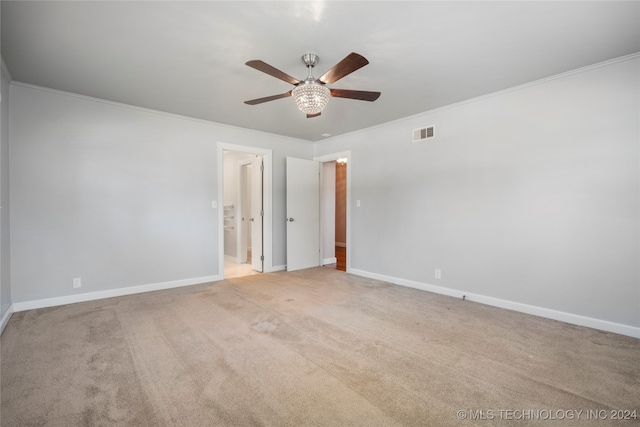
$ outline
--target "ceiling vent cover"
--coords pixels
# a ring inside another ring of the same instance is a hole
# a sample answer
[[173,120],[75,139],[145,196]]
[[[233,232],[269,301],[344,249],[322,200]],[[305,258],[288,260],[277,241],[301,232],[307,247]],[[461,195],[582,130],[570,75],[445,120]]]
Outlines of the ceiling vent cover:
[[430,127],[426,127],[418,129],[414,129],[413,132],[413,142],[424,141],[422,140],[430,139],[435,137],[434,128],[434,126],[428,126]]

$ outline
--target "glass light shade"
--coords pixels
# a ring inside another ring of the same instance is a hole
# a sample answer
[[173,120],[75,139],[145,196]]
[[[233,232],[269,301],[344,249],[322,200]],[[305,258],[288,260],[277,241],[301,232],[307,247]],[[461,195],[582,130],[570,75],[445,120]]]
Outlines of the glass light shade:
[[292,92],[293,97],[299,109],[303,112],[311,115],[320,113],[326,106],[330,97],[330,90],[325,86],[315,82],[306,83],[306,82],[295,87]]

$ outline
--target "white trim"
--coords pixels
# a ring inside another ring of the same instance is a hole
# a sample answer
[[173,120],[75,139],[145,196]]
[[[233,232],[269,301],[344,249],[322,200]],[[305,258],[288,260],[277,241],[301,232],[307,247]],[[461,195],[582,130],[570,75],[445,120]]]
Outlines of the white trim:
[[[353,167],[352,168],[353,162],[351,152],[350,150],[314,157],[314,160],[321,163],[338,160],[340,158],[346,158],[347,160],[346,195],[346,243],[345,241],[346,249],[346,271],[347,273],[351,272],[351,249],[352,245],[348,244],[351,240],[351,179]],[[314,146],[314,150],[318,147]]]
[[208,276],[151,284],[120,288],[111,290],[92,292],[80,294],[49,298],[44,299],[13,303],[14,311],[17,312],[28,310],[50,307],[109,298],[129,295],[154,291],[201,284],[223,280],[221,275]]
[[[589,71],[618,63],[640,58],[640,53],[635,53],[601,62],[548,77],[488,94],[422,112],[409,116],[354,131],[341,134],[321,140],[326,141],[336,138],[341,138],[348,135],[365,132],[394,123],[399,123],[437,112],[511,92],[524,89],[550,81]],[[232,129],[238,129],[248,132],[266,135],[276,135],[281,138],[312,144],[315,150],[320,141],[312,141],[274,133],[270,133],[253,129],[245,128],[207,120],[131,105],[54,89],[17,81],[10,79],[10,84],[76,98],[152,113],[170,117],[180,118],[200,123],[212,124]],[[5,64],[5,71],[9,71]]]
[[337,258],[335,257],[331,258],[324,258],[322,261],[322,265],[336,264],[337,262]]
[[0,321],[0,335],[1,335],[9,321],[11,317],[14,312],[14,306],[12,303],[8,308],[6,312]]
[[11,73],[6,64],[2,56],[0,54],[0,65],[2,69],[5,73],[9,82],[12,82],[12,77]]
[[[640,58],[640,53],[634,53],[628,55],[601,62],[540,79],[483,95],[428,110],[387,122],[378,124],[373,126],[344,133],[322,140],[325,141],[342,138],[346,136],[364,133],[393,124],[409,121],[446,110],[481,101],[513,92],[527,89],[531,87],[590,71],[596,69],[605,67],[619,63]],[[314,149],[322,142],[316,141]]]
[[[263,227],[263,241],[264,255],[263,273],[275,271],[272,265],[273,240],[272,235],[272,166],[272,150],[262,148],[221,142],[217,142],[217,190],[218,206],[224,206],[223,193],[223,151],[226,150],[261,155],[263,158],[264,169],[263,174],[263,208],[264,212]],[[224,220],[223,215],[218,214],[218,247],[220,274],[222,278],[224,274]]]
[[240,264],[240,261],[238,257],[235,257],[231,255],[224,254],[224,259],[232,262],[238,264]]
[[350,157],[351,155],[351,151],[349,150],[350,151],[345,151],[318,156],[314,157],[314,160],[320,162],[320,163],[338,160],[340,158],[347,158],[347,164],[349,164]]
[[50,88],[45,87],[13,80],[9,84],[16,86],[42,91],[84,100],[94,102],[116,106],[163,116],[186,120],[203,124],[214,125],[226,128],[239,130],[250,133],[273,136],[283,139],[310,144],[314,142],[304,139],[296,138],[284,135],[235,126],[223,123],[162,111],[108,100]]
[[628,336],[636,338],[640,338],[640,327],[636,327],[564,312],[554,310],[511,301],[462,291],[389,276],[369,272],[355,269],[351,269],[350,273],[369,278],[426,291],[458,298],[465,296],[467,300],[483,304],[528,314],[572,324]]
[[280,265],[276,266],[272,266],[271,272],[284,271],[286,271],[286,265]]

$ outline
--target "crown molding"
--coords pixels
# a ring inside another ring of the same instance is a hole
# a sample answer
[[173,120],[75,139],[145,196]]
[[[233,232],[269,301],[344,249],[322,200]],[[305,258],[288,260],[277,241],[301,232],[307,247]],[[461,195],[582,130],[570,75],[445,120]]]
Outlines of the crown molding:
[[1,67],[7,77],[10,83],[12,80],[12,76],[4,60],[0,54],[0,57]]
[[640,51],[635,53],[611,59],[547,77],[487,94],[428,110],[408,116],[366,128],[342,134],[316,142],[315,144],[322,144],[323,141],[336,140],[347,136],[356,135],[360,133],[367,132],[390,125],[412,120],[446,110],[485,100],[490,98],[507,94],[513,92],[527,89],[536,86],[575,75],[606,67],[640,58]]
[[312,143],[311,141],[272,133],[265,132],[253,129],[240,127],[213,121],[191,117],[133,105],[79,94],[27,83],[15,80],[11,80],[11,85],[37,90],[87,101],[105,104],[114,106],[148,113],[168,117],[185,120],[202,124],[218,126],[229,129],[240,130],[246,132],[268,136],[291,141],[307,143]]

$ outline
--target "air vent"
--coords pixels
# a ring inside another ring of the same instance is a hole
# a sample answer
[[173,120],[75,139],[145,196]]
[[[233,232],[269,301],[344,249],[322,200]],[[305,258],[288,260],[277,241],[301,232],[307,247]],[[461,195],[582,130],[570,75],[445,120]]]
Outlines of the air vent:
[[422,140],[430,139],[435,137],[434,130],[434,126],[431,126],[427,127],[413,130],[413,142],[424,141]]

